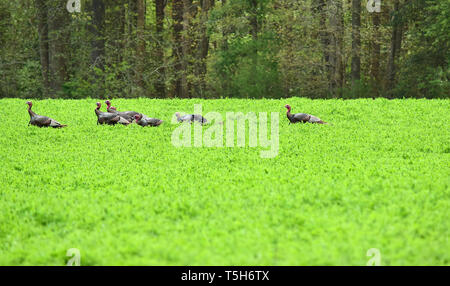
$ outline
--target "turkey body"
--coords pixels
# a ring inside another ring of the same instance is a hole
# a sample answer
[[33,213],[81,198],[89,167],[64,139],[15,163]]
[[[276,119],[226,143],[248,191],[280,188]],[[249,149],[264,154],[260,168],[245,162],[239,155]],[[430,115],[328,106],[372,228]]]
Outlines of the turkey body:
[[136,116],[135,114],[136,123],[141,126],[143,127],[147,126],[156,127],[162,124],[163,122],[162,120],[155,118],[151,118],[145,115],[141,114],[137,114]]
[[202,124],[202,125],[207,123],[208,122],[206,118],[205,119],[202,115],[196,114],[189,114],[182,116],[177,112],[176,114],[178,123],[179,122],[192,122],[196,121]]
[[97,119],[97,124],[103,124],[114,125],[118,123],[123,125],[127,125],[131,122],[114,113],[104,112],[100,111],[101,104],[98,101],[97,106],[95,110],[98,120]]
[[139,113],[134,111],[130,111],[120,112],[114,107],[111,106],[111,102],[108,100],[104,102],[107,104],[107,111],[110,113],[118,114],[120,116],[131,123],[135,119],[135,115],[138,115]]
[[291,107],[288,105],[284,106],[288,109],[287,114],[287,118],[289,119],[290,123],[294,124],[299,122],[303,123],[307,123],[307,122],[311,123],[320,124],[328,124],[328,123],[323,121],[319,118],[313,115],[308,114],[304,113],[297,113],[293,114],[289,111],[291,111]]
[[30,120],[28,125],[32,125],[40,127],[45,127],[60,128],[67,127],[67,125],[63,125],[61,124],[57,121],[51,118],[46,116],[42,116],[35,113],[31,110],[32,106],[32,102],[27,102],[28,106],[28,112],[30,116]]
[[325,124],[327,123],[321,120],[321,119],[313,115],[308,114],[304,113],[295,113],[297,114],[292,114],[289,116],[288,114],[288,118],[290,122],[291,123],[295,123],[300,122],[305,123],[309,122],[310,123]]

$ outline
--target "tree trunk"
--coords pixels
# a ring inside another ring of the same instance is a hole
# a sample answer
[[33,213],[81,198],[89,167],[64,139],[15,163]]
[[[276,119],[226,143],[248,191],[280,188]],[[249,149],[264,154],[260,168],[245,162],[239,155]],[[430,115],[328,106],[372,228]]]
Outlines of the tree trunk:
[[198,50],[197,61],[198,61],[197,66],[197,77],[201,80],[197,87],[197,94],[204,95],[206,85],[205,81],[206,69],[206,59],[208,55],[209,47],[209,38],[207,34],[206,23],[208,20],[208,15],[209,11],[214,5],[214,0],[201,0],[201,11],[202,9],[200,26],[201,28],[201,37]]
[[139,0],[128,0],[128,28],[129,42],[129,46],[133,48],[133,52],[135,50],[136,44],[136,40],[135,42],[137,23],[138,12],[137,1]]
[[252,39],[255,41],[258,39],[258,1],[256,0],[250,0],[251,6],[251,11],[250,22]]
[[184,97],[183,94],[182,82],[183,66],[182,34],[183,28],[183,0],[173,0],[172,8],[173,30],[173,45],[174,67],[175,76],[174,85],[174,95],[177,97]]
[[402,37],[402,28],[398,18],[398,13],[400,6],[400,0],[394,0],[394,9],[393,14],[391,18],[392,27],[391,44],[390,52],[388,60],[387,73],[386,91],[389,98],[393,98],[393,90],[395,86],[396,74],[396,60],[398,56],[401,47]]
[[[222,77],[221,83],[222,93],[226,96],[231,96],[230,91],[230,89],[231,83],[229,74],[225,71],[224,70],[220,72],[220,76]],[[222,29],[222,38],[219,45],[219,49],[223,51],[227,51],[229,49],[228,40],[230,32],[229,29]],[[222,0],[221,6],[223,7],[227,5],[227,1],[226,0]]]
[[104,71],[105,58],[105,5],[103,0],[93,0],[90,4],[91,16],[92,20],[89,26],[89,31],[91,35],[91,64],[93,77],[93,81],[92,83],[95,88],[95,91],[101,99],[104,97],[104,87],[105,83],[104,79],[104,75],[98,73],[97,69]]
[[137,60],[136,65],[136,85],[140,88],[139,92],[141,96],[144,95],[144,82],[143,77],[146,60],[145,53],[145,24],[146,6],[144,0],[137,0],[137,31],[136,35],[137,39],[137,45],[136,56]]
[[373,96],[379,96],[379,87],[381,83],[379,74],[380,62],[381,53],[380,52],[380,32],[379,28],[380,24],[380,13],[371,13],[374,30],[373,36],[371,42],[370,66],[370,73],[372,89]]
[[157,65],[157,81],[155,85],[155,89],[156,91],[157,97],[163,98],[166,97],[165,74],[164,51],[164,47],[163,43],[164,41],[163,37],[164,25],[165,12],[164,12],[166,1],[164,0],[155,0],[156,26],[156,38],[157,40],[155,54]]
[[64,83],[67,79],[67,66],[66,59],[68,58],[67,53],[68,37],[69,39],[68,27],[69,17],[66,8],[67,1],[63,0],[56,1],[48,1],[49,9],[48,17],[49,39],[49,78],[52,97],[57,95],[61,90]]
[[50,85],[49,82],[49,46],[48,29],[48,25],[47,12],[48,14],[47,0],[35,0],[36,9],[38,14],[38,28],[39,40],[40,58],[42,74],[43,97],[47,97],[49,94]]
[[91,62],[92,66],[100,69],[104,71],[105,49],[105,37],[104,33],[105,27],[105,6],[102,0],[92,0],[92,19],[91,32],[93,37],[91,42],[92,46],[91,57]]
[[258,1],[256,0],[250,0],[251,5],[250,20],[250,26],[251,34],[253,42],[253,49],[251,57],[252,57],[252,67],[251,67],[253,75],[255,75],[255,76],[251,78],[251,84],[256,86],[257,82],[256,83],[256,78],[258,63],[258,46],[257,48],[258,40],[258,34],[259,30],[258,21]]
[[343,42],[343,24],[342,1],[330,0],[328,1],[330,21],[330,43],[329,47],[330,55],[329,59],[330,65],[330,86],[329,84],[330,93],[335,97],[340,96],[342,90],[343,82],[343,64],[342,60]]
[[192,4],[193,6],[192,0],[183,0],[183,20],[182,51],[182,63],[181,84],[181,92],[180,97],[185,98],[189,97],[189,92],[190,90],[187,78],[188,72],[189,74],[188,67],[189,59],[191,52],[191,39],[189,34],[190,30],[190,25],[192,18],[191,14]]
[[137,34],[137,23],[138,13],[137,0],[128,0],[127,23],[127,28],[128,32],[127,39],[127,47],[126,51],[128,60],[127,60],[130,66],[130,68],[127,75],[129,84],[128,83],[129,90],[128,94],[132,97],[135,92],[136,79],[137,71],[136,64],[137,66],[137,57],[136,53],[137,47],[137,42],[136,38]]
[[361,37],[360,33],[361,19],[361,0],[352,0],[352,63],[351,68],[352,80],[352,84],[353,88],[356,88],[356,83],[360,81],[361,75],[360,76],[361,68],[361,62],[360,58],[361,48]]
[[342,89],[344,85],[345,81],[345,72],[344,59],[343,61],[345,51],[344,50],[344,20],[343,1],[338,1],[337,3],[338,13],[337,12],[338,18],[338,36],[337,41],[338,39],[337,51],[336,55],[338,61],[337,70],[338,90],[339,96],[342,96]]
[[327,78],[328,83],[332,82],[331,81],[331,77],[330,54],[330,34],[328,30],[326,25],[327,19],[327,3],[323,0],[315,0],[313,3],[313,11],[319,18],[319,34],[320,42],[322,47],[323,61],[323,71]]
[[108,24],[108,44],[110,48],[108,51],[108,57],[112,63],[116,64],[120,64],[123,59],[123,53],[125,41],[124,37],[126,20],[125,17],[125,0],[117,0],[115,1],[108,1],[108,7],[107,11],[109,12],[106,16]]

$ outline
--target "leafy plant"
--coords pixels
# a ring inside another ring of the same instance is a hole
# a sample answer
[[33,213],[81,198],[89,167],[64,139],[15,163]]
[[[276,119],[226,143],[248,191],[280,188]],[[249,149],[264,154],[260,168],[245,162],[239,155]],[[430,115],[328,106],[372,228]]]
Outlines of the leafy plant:
[[[450,100],[388,100],[384,99],[334,100],[313,100],[298,98],[275,100],[220,99],[208,100],[113,99],[113,105],[120,110],[135,110],[166,121],[159,128],[143,128],[134,124],[127,126],[97,126],[94,111],[97,98],[77,100],[34,100],[33,108],[38,114],[47,115],[69,126],[60,130],[29,127],[25,100],[1,99],[0,174],[0,265],[66,265],[66,251],[77,247],[81,253],[81,265],[367,265],[367,249],[379,248],[383,265],[450,265],[448,240],[450,225],[448,218],[450,203],[448,175],[450,171],[449,136]],[[219,112],[225,120],[226,112],[280,112],[279,139],[279,155],[272,159],[261,159],[259,147],[230,147],[216,148],[174,147],[171,143],[171,134],[179,125],[170,123],[175,112],[192,112],[194,103],[202,104],[204,115],[212,111]],[[290,104],[295,112],[307,112],[318,116],[333,125],[288,124],[284,104]]]

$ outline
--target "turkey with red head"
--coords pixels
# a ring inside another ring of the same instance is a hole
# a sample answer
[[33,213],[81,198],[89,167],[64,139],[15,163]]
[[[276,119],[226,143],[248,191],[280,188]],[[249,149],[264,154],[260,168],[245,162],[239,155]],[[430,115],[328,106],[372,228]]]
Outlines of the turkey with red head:
[[122,117],[128,121],[131,122],[135,119],[134,116],[140,113],[133,111],[131,111],[119,112],[115,107],[111,106],[111,102],[108,100],[104,101],[107,105],[107,111],[111,113],[115,113]]
[[303,113],[298,113],[292,114],[291,111],[291,106],[289,105],[285,105],[285,106],[287,109],[287,118],[289,119],[290,123],[294,123],[293,124],[298,122],[307,123],[305,122],[320,124],[328,124],[328,123],[323,121],[319,118],[315,116],[309,114]]
[[28,106],[28,112],[30,116],[30,120],[28,124],[29,125],[34,125],[40,127],[44,127],[61,128],[65,127],[68,125],[63,125],[58,122],[55,120],[46,116],[37,115],[36,113],[32,111],[32,102],[30,101],[25,102]]
[[123,125],[127,125],[131,122],[127,120],[115,113],[104,112],[100,111],[101,106],[101,102],[96,102],[97,107],[95,110],[98,120],[97,119],[97,124],[103,124],[114,125],[118,123]]
[[202,124],[202,125],[207,124],[208,120],[201,115],[197,114],[189,114],[182,116],[177,112],[176,113],[177,121],[181,123],[182,122],[188,122],[192,123],[195,121],[196,121]]
[[162,124],[163,122],[162,120],[155,118],[150,118],[145,115],[141,114],[137,114],[134,116],[137,124],[143,127],[148,126],[156,127]]

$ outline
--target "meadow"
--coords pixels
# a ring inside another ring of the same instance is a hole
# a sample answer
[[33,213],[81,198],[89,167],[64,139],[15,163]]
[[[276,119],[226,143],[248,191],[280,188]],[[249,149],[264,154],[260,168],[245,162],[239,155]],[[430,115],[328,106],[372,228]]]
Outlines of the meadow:
[[[292,98],[280,100],[217,99],[213,100],[114,99],[112,104],[120,110],[136,110],[165,121],[160,127],[120,126],[98,126],[94,112],[96,99],[74,100],[33,100],[33,109],[37,114],[49,116],[69,126],[63,129],[50,129],[27,126],[29,118],[25,99],[0,99],[0,265],[66,265],[66,250],[77,247],[81,253],[81,265],[365,265],[370,258],[366,254],[369,248],[379,248],[382,265],[450,265],[449,219],[450,201],[450,100],[388,100],[384,99],[334,100],[316,100]],[[203,112],[280,112],[278,157],[269,159],[260,157],[261,147],[217,147],[211,148],[173,147],[170,136],[176,127],[170,120],[176,111],[191,113],[195,103],[202,103]],[[304,112],[316,115],[333,125],[288,124],[284,104],[290,104],[295,112]]]

